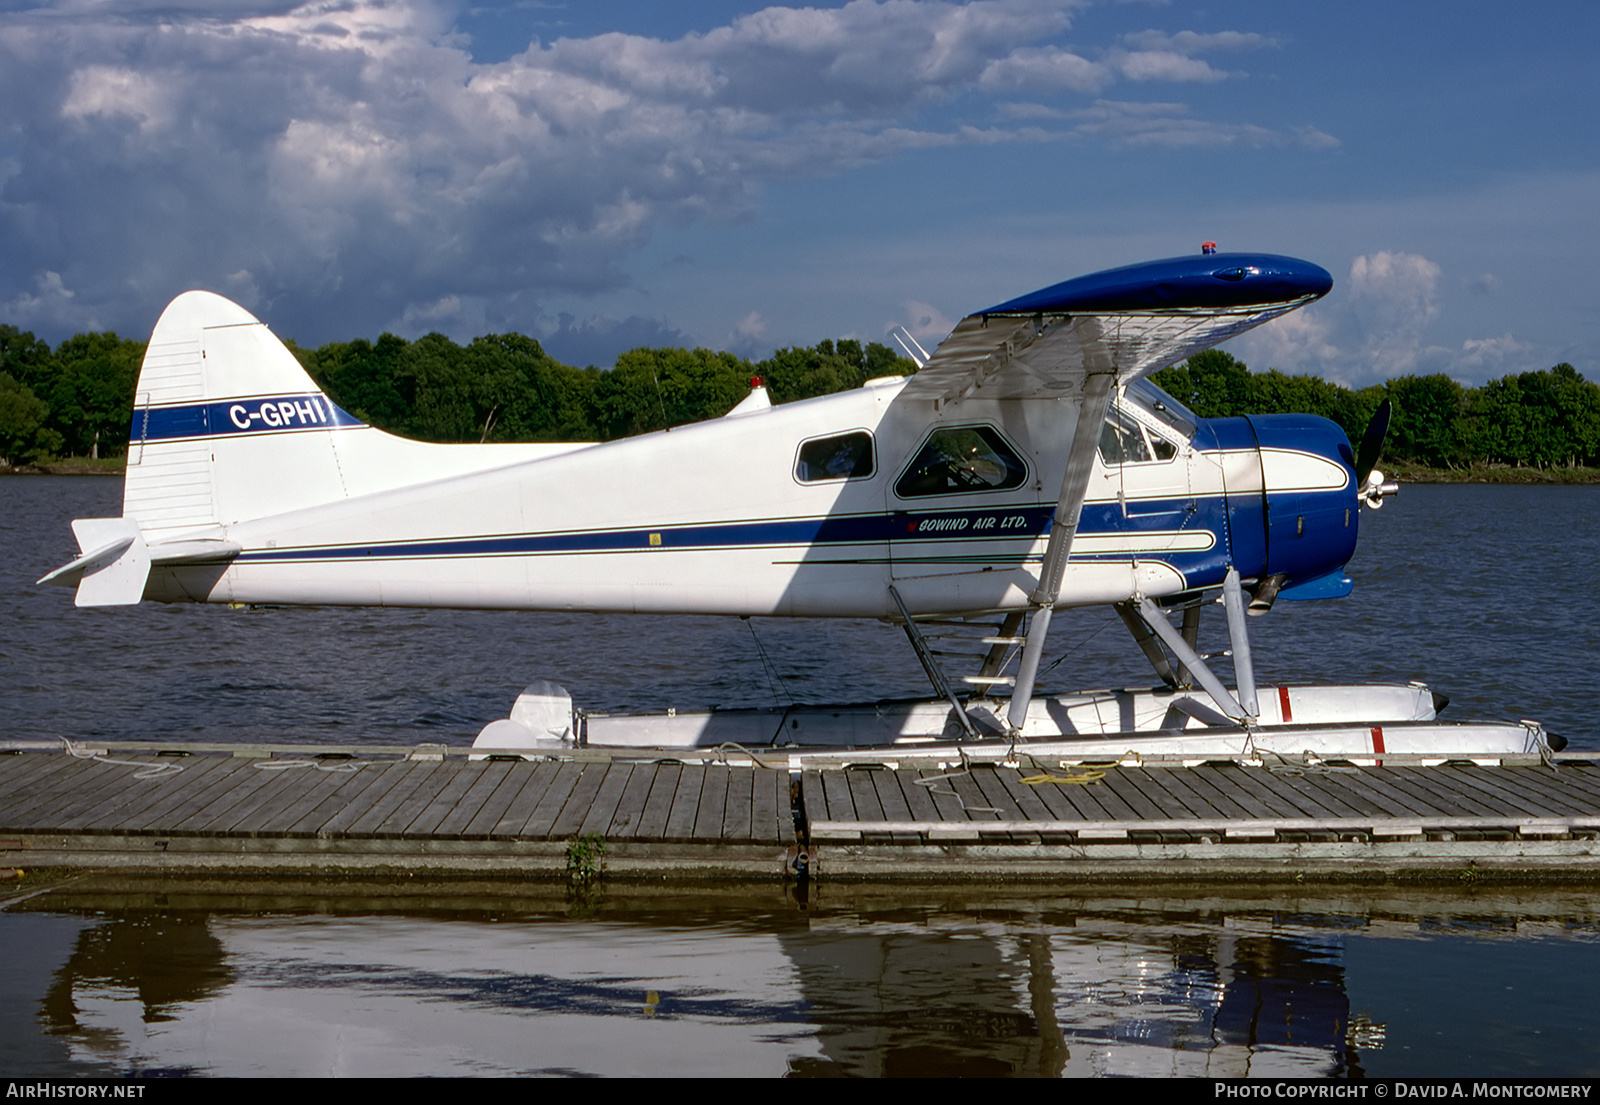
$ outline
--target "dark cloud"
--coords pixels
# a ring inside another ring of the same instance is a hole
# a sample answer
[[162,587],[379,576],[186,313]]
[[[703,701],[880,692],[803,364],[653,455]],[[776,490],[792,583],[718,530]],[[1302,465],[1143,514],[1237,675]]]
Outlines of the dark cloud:
[[671,327],[663,320],[634,316],[621,321],[599,316],[580,321],[570,314],[562,313],[555,329],[540,334],[539,339],[546,352],[557,360],[573,366],[611,368],[621,353],[643,347],[690,347],[696,343],[681,331]]
[[[1209,80],[1211,71],[1182,52],[1218,42],[1161,39],[1158,52],[1121,48],[1093,63],[1048,43],[1068,27],[1078,0],[993,0],[987,3],[857,0],[835,9],[768,8],[706,33],[665,41],[621,33],[535,44],[499,63],[475,63],[454,28],[456,9],[439,3],[338,0],[310,4],[64,1],[0,15],[0,301],[5,320],[56,332],[95,324],[140,334],[169,298],[193,286],[219,290],[309,342],[422,326],[466,336],[479,326],[530,329],[544,298],[599,293],[625,285],[623,262],[659,226],[738,216],[768,181],[837,171],[920,147],[1050,138],[1049,121],[981,129],[918,114],[972,92],[1083,93],[1122,79]],[[1118,124],[1121,141],[1197,141],[1206,124],[1168,119],[1164,129]],[[570,332],[577,361],[606,359],[580,326]],[[1241,127],[1235,140],[1264,144],[1272,135]],[[1058,132],[1088,134],[1081,121],[1065,121]]]

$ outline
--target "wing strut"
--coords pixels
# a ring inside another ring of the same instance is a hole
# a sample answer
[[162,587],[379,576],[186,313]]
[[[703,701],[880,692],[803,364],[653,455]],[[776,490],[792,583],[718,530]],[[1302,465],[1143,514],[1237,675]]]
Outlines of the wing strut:
[[[1205,690],[1223,714],[1235,722],[1248,726],[1257,722],[1259,711],[1252,657],[1245,618],[1243,595],[1237,570],[1230,568],[1222,586],[1224,605],[1227,617],[1237,691],[1231,693],[1195,650],[1191,634],[1196,622],[1190,612],[1198,613],[1198,606],[1192,603],[1184,609],[1184,627],[1181,632],[1171,624],[1164,612],[1148,598],[1141,598],[1126,611],[1123,604],[1117,604],[1117,609],[1132,630],[1134,614],[1165,644],[1177,664]],[[1150,648],[1144,650],[1165,680],[1171,668],[1158,663]],[[1145,647],[1145,640],[1135,631],[1136,639]]]
[[1110,406],[1116,376],[1114,367],[1090,371],[1084,379],[1083,394],[1056,509],[1053,518],[1038,586],[1030,597],[1035,610],[1030,623],[1007,716],[1008,723],[1013,732],[1020,731],[1026,719],[1053,607],[1059,595],[1064,572],[1079,521],[1103,424]]

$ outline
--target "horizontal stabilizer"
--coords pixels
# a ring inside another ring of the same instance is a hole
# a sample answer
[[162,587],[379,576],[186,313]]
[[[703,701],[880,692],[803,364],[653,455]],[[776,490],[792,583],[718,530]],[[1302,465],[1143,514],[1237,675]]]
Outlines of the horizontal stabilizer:
[[77,587],[76,606],[131,605],[142,600],[150,566],[150,557],[137,522],[126,518],[73,520],[72,527],[82,555],[70,563],[46,575],[38,582]]

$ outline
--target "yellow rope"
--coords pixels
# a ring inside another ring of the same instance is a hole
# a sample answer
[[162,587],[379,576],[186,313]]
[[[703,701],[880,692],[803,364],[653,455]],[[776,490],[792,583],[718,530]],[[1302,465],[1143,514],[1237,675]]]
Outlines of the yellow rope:
[[1105,777],[1106,771],[1095,769],[1087,769],[1081,772],[1072,772],[1066,775],[1054,775],[1046,772],[1022,778],[1020,781],[1025,785],[1035,786],[1049,783],[1069,785],[1089,785],[1099,781]]

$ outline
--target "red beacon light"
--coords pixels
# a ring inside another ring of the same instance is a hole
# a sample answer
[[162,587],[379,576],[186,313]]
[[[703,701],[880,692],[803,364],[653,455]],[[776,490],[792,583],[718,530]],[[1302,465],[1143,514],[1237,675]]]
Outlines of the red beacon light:
[[1217,253],[1217,245],[1215,241],[1204,241],[1201,247],[1203,255],[1213,255]]
[[751,389],[755,389],[764,386],[764,381],[762,376],[756,375],[758,376],[752,376],[749,381]]

